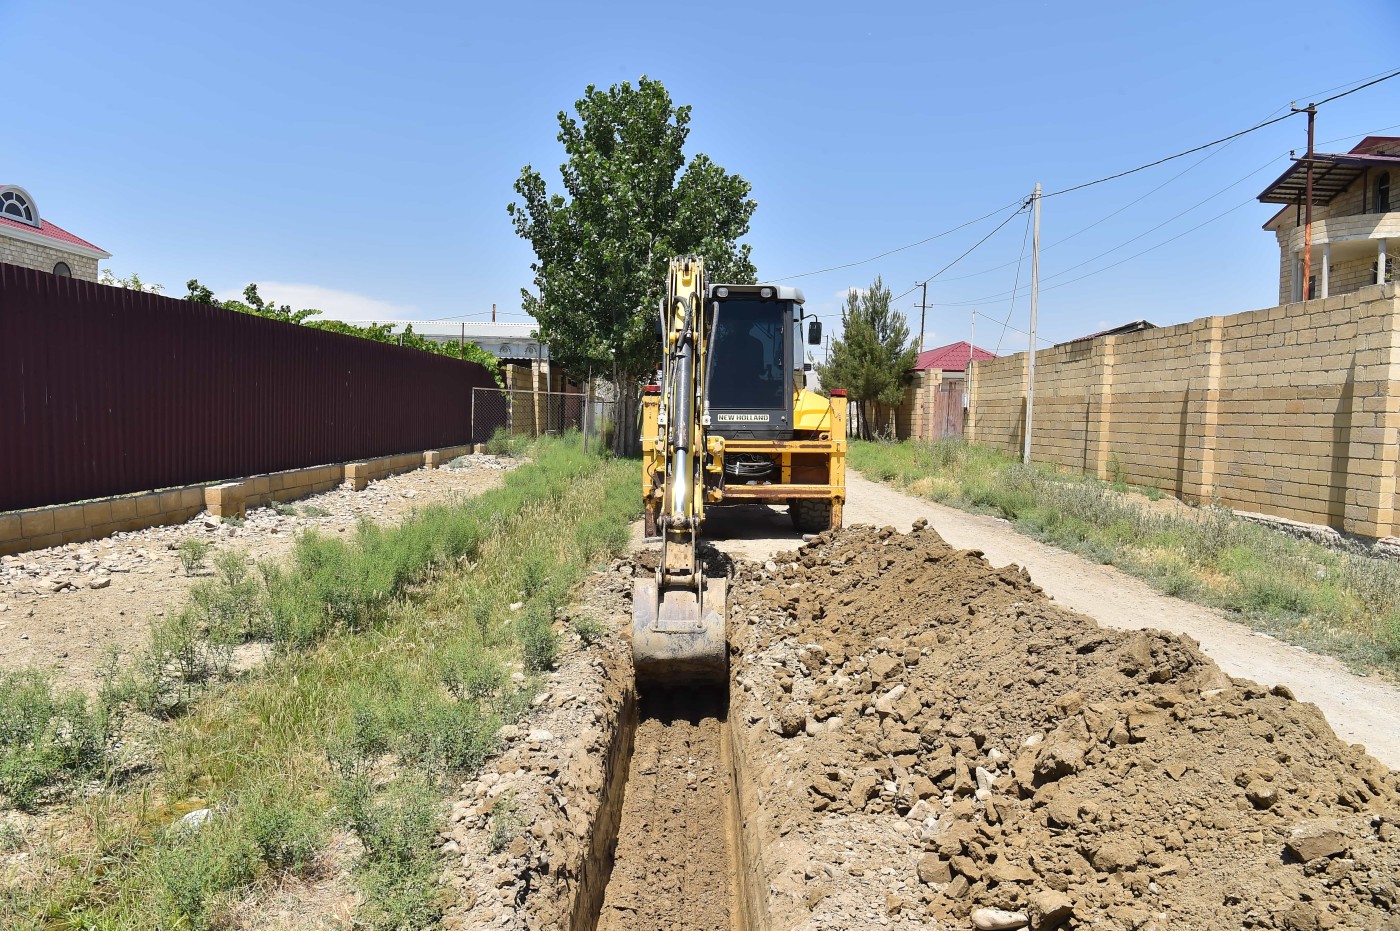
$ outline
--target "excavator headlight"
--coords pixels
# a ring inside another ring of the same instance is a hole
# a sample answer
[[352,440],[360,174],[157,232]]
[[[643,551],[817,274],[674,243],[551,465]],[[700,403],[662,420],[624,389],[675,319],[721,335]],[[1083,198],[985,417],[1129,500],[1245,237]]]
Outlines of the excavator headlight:
[[724,287],[718,287],[715,291],[715,296],[722,299],[728,297],[728,289]]
[[773,297],[773,289],[765,287],[760,290],[760,297],[765,300]]

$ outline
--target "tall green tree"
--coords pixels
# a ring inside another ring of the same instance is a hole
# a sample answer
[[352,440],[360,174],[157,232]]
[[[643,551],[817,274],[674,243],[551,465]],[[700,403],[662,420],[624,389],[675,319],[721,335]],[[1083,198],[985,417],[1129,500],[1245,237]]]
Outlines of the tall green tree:
[[842,313],[843,336],[833,342],[829,362],[817,366],[823,389],[845,388],[859,407],[861,436],[869,439],[875,429],[886,429],[882,413],[891,412],[902,400],[917,353],[905,316],[891,307],[891,292],[878,275],[867,291],[849,291]]
[[698,153],[687,162],[683,150],[689,131],[691,107],[675,105],[661,82],[642,77],[635,87],[626,81],[602,91],[591,84],[575,104],[575,114],[560,111],[558,139],[568,157],[561,170],[564,194],[551,193],[542,175],[527,164],[514,185],[521,200],[507,206],[517,233],[534,247],[534,292],[522,289],[523,308],[539,322],[538,333],[556,359],[577,378],[599,373],[611,378],[619,391],[620,408],[614,444],[619,453],[632,447],[636,438],[636,408],[641,382],[659,362],[660,348],[655,329],[669,259],[688,254],[702,255],[711,282],[754,283],[756,274],[748,244],[740,244],[756,206],[749,183]]

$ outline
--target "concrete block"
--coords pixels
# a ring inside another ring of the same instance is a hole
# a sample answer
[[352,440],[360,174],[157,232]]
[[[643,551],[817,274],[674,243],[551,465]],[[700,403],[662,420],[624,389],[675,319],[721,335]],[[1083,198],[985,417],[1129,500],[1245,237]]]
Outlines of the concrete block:
[[109,504],[113,521],[121,521],[133,518],[137,515],[137,500],[133,497],[113,498]]
[[83,505],[71,505],[52,509],[54,531],[58,533],[64,533],[85,527]]
[[0,515],[0,542],[22,539],[23,535],[21,516],[13,513]]
[[101,525],[113,521],[113,516],[110,501],[104,500],[82,504],[82,515],[84,526],[91,528],[95,528]]

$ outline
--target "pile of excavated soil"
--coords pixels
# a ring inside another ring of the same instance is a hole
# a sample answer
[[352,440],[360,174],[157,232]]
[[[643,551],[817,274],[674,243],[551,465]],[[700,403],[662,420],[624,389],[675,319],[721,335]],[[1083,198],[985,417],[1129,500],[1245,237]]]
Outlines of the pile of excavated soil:
[[850,928],[934,922],[944,928],[983,928],[1400,929],[1400,776],[1336,737],[1315,706],[1296,702],[1286,690],[1228,678],[1188,639],[1157,632],[1118,632],[1055,606],[1017,567],[994,569],[975,551],[956,551],[918,524],[912,534],[860,527],[819,536],[808,546],[763,565],[743,564],[731,593],[732,721],[738,729],[747,834],[759,832],[762,862],[748,865],[767,878],[772,928]]
[[663,695],[643,699],[621,814],[613,869],[597,924],[599,931],[651,931],[659,928],[690,931],[721,931],[730,927],[732,879],[728,840],[730,779],[723,755],[720,705],[715,696]]

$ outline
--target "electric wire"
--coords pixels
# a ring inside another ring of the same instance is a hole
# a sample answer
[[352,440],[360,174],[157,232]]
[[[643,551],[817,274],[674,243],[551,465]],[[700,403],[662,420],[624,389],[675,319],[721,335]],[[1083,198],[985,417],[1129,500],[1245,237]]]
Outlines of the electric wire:
[[[1071,279],[1040,289],[1041,293],[1065,286],[1089,278],[1139,257],[1171,243],[1224,217],[1256,201],[1251,197],[1220,213],[1163,241],[1108,265]],[[1001,304],[1010,299],[1009,292],[1002,292],[1001,299],[994,299],[997,295],[982,299],[958,302],[946,302],[941,306],[956,307],[974,305]]]
[[768,279],[774,283],[798,279],[859,266],[938,239],[993,217],[1009,207],[1023,203],[1019,200],[1000,207],[988,213],[918,241],[891,249],[869,258],[817,270]]
[[[1041,281],[1051,281],[1104,257],[1152,233],[1190,213],[1273,165],[1282,156],[1275,156],[1248,174],[1234,181],[1198,202],[1148,229],[1092,257],[1044,277]],[[1015,292],[1003,291],[964,301],[948,302],[943,306],[967,306],[976,304],[999,303],[1013,296]],[[1071,280],[1077,281],[1117,266],[1122,262],[1116,262]],[[1173,237],[1142,252],[1136,253],[1130,258],[1145,254],[1178,238]],[[1256,199],[1251,197],[1246,203],[1252,202]],[[1042,290],[1051,290],[1056,285]],[[1202,224],[1191,229],[1199,229]]]
[[[1022,202],[1016,210],[1005,218],[997,226],[957,257],[927,278],[915,285],[915,287],[921,287],[934,280],[953,267],[973,252],[1004,227],[1016,216],[1028,209],[1031,201],[1027,200]],[[904,294],[912,293],[912,288]]]
[[1315,108],[1342,98],[1361,90],[1400,76],[1400,69],[1385,74],[1351,89],[1320,100],[1303,109],[1293,109],[1288,113],[1259,122],[1247,128],[1223,137],[1127,170],[1122,171],[1100,178],[1044,194],[1043,198],[1053,197],[1080,190],[1130,175],[1241,137]]
[[1002,325],[1002,329],[995,352],[999,352],[1005,333],[1015,309],[1015,299],[1016,293],[1019,288],[1019,280],[1024,259],[1027,241],[1031,225],[1032,217],[1028,215],[1020,251],[1016,264],[1017,268],[1014,280],[1010,305],[1006,318]]

